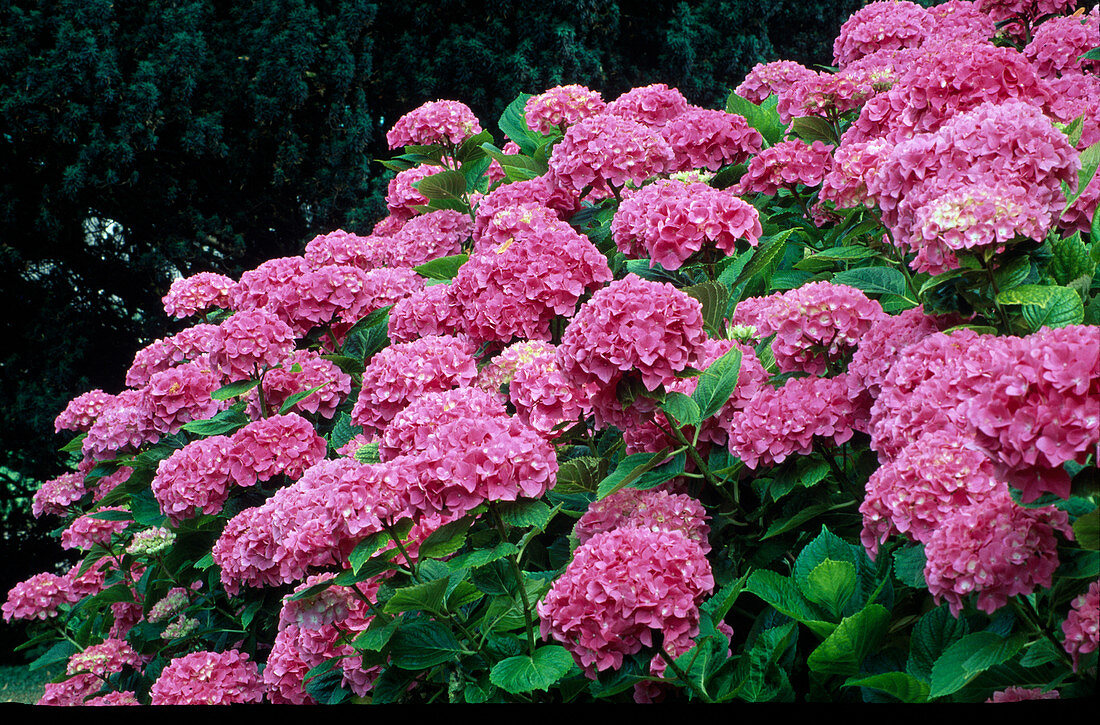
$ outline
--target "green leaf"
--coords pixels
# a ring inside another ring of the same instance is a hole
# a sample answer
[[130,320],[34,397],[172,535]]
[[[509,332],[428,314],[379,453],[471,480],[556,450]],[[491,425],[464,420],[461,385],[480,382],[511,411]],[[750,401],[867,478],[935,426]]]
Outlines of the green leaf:
[[479,549],[462,554],[451,559],[447,563],[453,570],[465,569],[474,569],[485,566],[493,562],[518,553],[519,549],[515,544],[508,542],[501,542],[491,549]]
[[241,410],[237,406],[220,412],[208,420],[192,421],[183,425],[183,430],[201,437],[207,437],[232,433],[251,422],[250,418]]
[[416,273],[425,278],[448,281],[453,279],[462,265],[469,259],[467,253],[449,256],[441,257],[412,268]]
[[368,561],[383,547],[392,541],[391,537],[385,532],[379,532],[359,542],[348,557],[348,560],[353,572],[357,574]]
[[793,580],[770,570],[757,570],[750,575],[746,588],[751,593],[759,597],[779,612],[804,624],[821,637],[826,637],[835,629],[836,624],[824,620],[810,605],[804,598]]
[[844,682],[844,686],[854,686],[865,687],[882,692],[905,703],[922,703],[927,701],[930,687],[927,683],[920,680],[907,673],[899,672],[889,672],[859,678],[853,677]]
[[839,145],[839,140],[832,125],[825,119],[811,116],[793,118],[791,126],[792,132],[808,144],[818,141],[833,145]]
[[824,607],[832,613],[838,619],[845,606],[856,590],[858,584],[855,566],[847,561],[837,561],[826,559],[811,570],[802,589],[803,594],[811,601]]
[[583,493],[593,493],[597,491],[599,483],[602,477],[601,472],[605,459],[598,458],[593,456],[583,456],[560,464],[556,478],[554,491],[562,494]]
[[211,398],[215,400],[221,401],[236,397],[248,392],[260,384],[258,379],[256,380],[244,380],[230,383],[211,393]]
[[997,297],[997,302],[1003,305],[1022,305],[1022,314],[1032,331],[1037,331],[1044,326],[1057,327],[1078,324],[1084,320],[1084,308],[1081,298],[1074,290],[1067,287],[1048,285],[1024,285],[1011,289],[1002,291]]
[[709,335],[716,338],[721,336],[722,329],[730,295],[730,290],[719,282],[709,281],[682,288],[683,292],[701,303],[704,326]]
[[449,578],[442,578],[405,587],[396,590],[392,598],[384,605],[383,610],[387,613],[399,613],[409,611],[426,611],[434,613],[441,613],[445,611],[445,602],[449,582]]
[[400,620],[392,619],[382,624],[381,620],[376,618],[368,629],[360,633],[353,642],[355,649],[380,652],[387,644],[400,625]]
[[465,517],[444,525],[432,532],[421,545],[417,557],[420,560],[443,558],[459,550],[465,544],[467,533],[472,523],[472,519]]
[[668,457],[669,449],[667,448],[655,454],[643,453],[633,454],[622,459],[615,468],[599,485],[596,498],[602,499],[622,488],[640,479],[642,475],[656,467]]
[[1066,206],[1067,209],[1082,195],[1100,166],[1100,142],[1096,142],[1080,153],[1081,168],[1078,173],[1078,184],[1074,192],[1068,196]]
[[87,433],[81,433],[76,436],[65,445],[59,449],[61,452],[77,453],[81,452],[84,439],[87,437]]
[[787,240],[797,229],[789,229],[778,233],[756,247],[750,260],[729,286],[735,290],[743,283],[762,272],[785,251]]
[[888,629],[890,618],[890,611],[878,604],[871,604],[859,612],[842,620],[835,630],[808,656],[807,663],[812,671],[827,674],[852,675],[858,673],[863,660],[876,648]]
[[701,414],[700,407],[693,398],[681,393],[673,391],[667,394],[660,408],[681,426],[697,426],[701,420]]
[[1073,530],[1077,544],[1083,548],[1095,551],[1100,548],[1100,509],[1094,509],[1094,510],[1079,517],[1073,524]]
[[1013,657],[1027,641],[1027,636],[1022,633],[1006,638],[992,632],[984,631],[967,635],[947,648],[932,667],[930,698],[942,697],[956,692],[988,668],[1005,662]]
[[914,627],[910,637],[910,651],[906,669],[911,674],[925,681],[930,681],[933,665],[950,646],[959,641],[970,632],[965,620],[954,618],[946,604],[924,614]]
[[466,181],[464,176],[461,172],[451,169],[446,169],[420,180],[416,185],[417,190],[425,197],[430,200],[460,200],[466,189]]
[[540,500],[522,500],[513,502],[502,502],[497,505],[497,509],[503,521],[509,525],[521,528],[528,528],[533,527],[543,531],[555,512],[544,502]]
[[742,655],[738,667],[738,674],[741,682],[735,694],[748,702],[757,702],[770,699],[777,694],[775,686],[769,679],[773,680],[777,670],[782,674],[778,662],[785,652],[794,644],[797,637],[797,627],[795,623],[788,623],[763,630],[755,639],[747,653]]
[[865,247],[857,246],[838,247],[818,252],[795,263],[794,268],[799,269],[805,269],[811,271],[817,271],[829,268],[836,262],[851,262],[860,261],[877,256],[876,252]]
[[839,272],[833,276],[832,283],[847,285],[869,294],[894,294],[905,298],[908,293],[905,277],[900,271],[892,267],[878,266],[864,267]]
[[465,651],[462,645],[458,642],[445,625],[431,620],[418,619],[410,622],[403,622],[390,639],[390,651],[393,664],[405,670],[424,670],[455,659]]
[[742,360],[742,352],[738,347],[734,346],[700,374],[696,387],[691,397],[700,411],[699,420],[704,420],[716,414],[729,400],[733,394],[737,384]]
[[926,561],[923,544],[918,544],[900,550],[894,553],[894,572],[900,581],[910,587],[918,589],[923,589],[927,588],[923,572],[925,567]]
[[508,138],[514,142],[527,154],[533,154],[541,144],[543,137],[527,128],[525,112],[527,102],[533,95],[522,93],[508,105],[498,121],[499,128]]
[[326,382],[307,390],[296,393],[288,397],[280,407],[279,414],[283,415],[289,412],[296,405],[303,400],[327,386],[331,381]]
[[774,521],[765,532],[761,538],[763,540],[779,535],[796,528],[802,524],[828,511],[831,507],[826,504],[814,504],[801,508],[794,514],[787,518]]
[[109,511],[100,511],[88,515],[87,518],[108,521],[133,521],[133,514],[129,511],[117,511],[111,510]]
[[780,119],[776,110],[778,97],[773,95],[758,105],[739,96],[735,92],[731,92],[727,99],[726,112],[739,115],[745,118],[749,125],[761,133],[768,145],[774,145],[782,140],[787,126]]
[[520,655],[506,658],[493,666],[490,672],[490,680],[493,684],[510,693],[516,694],[538,690],[546,690],[564,677],[572,668],[574,663],[572,656],[564,647],[557,645],[548,645],[537,648],[532,655]]

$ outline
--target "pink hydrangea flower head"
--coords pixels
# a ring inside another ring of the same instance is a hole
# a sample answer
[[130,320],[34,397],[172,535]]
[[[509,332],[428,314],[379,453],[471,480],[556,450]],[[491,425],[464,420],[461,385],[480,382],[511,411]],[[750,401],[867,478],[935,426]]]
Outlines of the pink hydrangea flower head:
[[1083,465],[1100,447],[1100,327],[1085,325],[1073,325],[1056,329],[1047,328],[1024,338],[1006,338],[991,372],[989,382],[961,405],[960,414],[974,426],[977,444],[991,455],[1010,484],[1022,490],[1021,499],[1028,504],[1046,491],[1067,499],[1070,494],[1070,480],[1062,465],[1070,460]]
[[[687,367],[695,364],[699,349],[705,339],[700,303],[670,284],[647,281],[631,274],[597,291],[580,309],[565,331],[560,348],[563,369],[576,386],[594,398],[601,392],[613,396],[615,388],[624,375],[636,376],[647,390],[653,390]],[[609,422],[621,405],[613,401],[593,401],[598,417]]]
[[767,63],[759,63],[752,68],[744,80],[733,92],[755,104],[760,104],[770,96],[776,95],[798,81],[815,76],[817,72],[794,61],[781,60]]
[[266,309],[276,313],[280,319],[288,324],[296,336],[301,336],[317,325],[329,323],[338,315],[356,318],[369,301],[369,294],[365,291],[367,272],[358,267],[347,265],[330,265],[308,271],[288,282],[280,291],[277,301],[270,303]]
[[332,330],[337,340],[342,342],[345,336],[357,321],[378,309],[395,304],[409,296],[424,289],[424,279],[409,267],[384,267],[365,272],[361,299],[357,307],[339,312],[338,321],[332,324]]
[[602,113],[607,106],[599,93],[580,85],[572,84],[552,88],[542,93],[529,98],[525,106],[525,119],[529,129],[547,136],[556,130],[561,131],[583,119]]
[[809,144],[797,139],[778,143],[762,151],[752,158],[744,176],[734,188],[736,195],[756,192],[774,196],[780,188],[794,189],[799,184],[811,187],[819,186],[832,167],[831,146],[819,140]]
[[78,596],[73,592],[71,577],[44,572],[33,576],[26,580],[15,585],[8,593],[7,599],[0,609],[5,621],[20,620],[48,619],[57,616],[60,606],[78,601],[83,595]]
[[703,554],[708,554],[711,548],[708,540],[709,528],[706,521],[710,518],[699,501],[685,494],[672,493],[659,489],[642,490],[633,488],[625,488],[593,503],[574,526],[573,534],[577,539],[578,545],[583,545],[596,535],[622,527],[639,527],[654,531],[677,531],[700,546]]
[[1097,650],[1100,639],[1100,581],[1094,581],[1089,586],[1088,590],[1074,599],[1071,604],[1071,608],[1062,626],[1064,636],[1063,644],[1064,650],[1072,656],[1075,672],[1079,665],[1081,656]]
[[976,596],[976,607],[990,614],[1004,606],[1011,596],[1031,594],[1038,587],[1051,587],[1052,577],[1059,564],[1055,530],[1073,538],[1067,514],[1053,507],[1034,509],[1020,507],[1004,489],[1000,494],[988,497],[979,503],[958,508],[942,520],[925,546],[926,562],[924,573],[929,590],[937,603],[946,600],[956,618],[968,597]]
[[[507,174],[498,160],[494,158],[483,174],[487,181],[490,189],[507,178]],[[512,141],[508,141],[500,151],[507,156],[513,156],[520,155],[522,151],[519,146]],[[471,205],[476,206],[478,199],[482,196],[481,192],[475,191],[471,193]]]
[[502,387],[510,385],[519,367],[538,358],[552,357],[557,349],[550,342],[535,340],[537,341],[520,341],[507,346],[480,369],[475,386],[497,396],[502,403],[508,398],[502,391]]
[[866,391],[872,398],[877,398],[891,366],[906,347],[955,323],[955,318],[948,316],[935,316],[926,314],[921,306],[895,315],[882,315],[877,317],[866,332],[859,339],[858,346],[847,368],[849,382],[853,385],[852,395]]
[[698,544],[677,531],[655,531],[642,527],[623,527],[595,535],[576,550],[572,562],[537,606],[543,638],[553,637],[564,645],[590,678],[595,678],[598,671],[621,668],[624,658],[653,645],[653,631],[661,632],[665,647],[678,647],[690,642],[698,633],[699,606],[705,596],[713,590],[714,582],[709,563]]
[[137,697],[136,693],[132,691],[112,691],[100,696],[90,698],[81,703],[85,706],[105,706],[109,707],[126,706],[140,706],[141,704]]
[[324,235],[319,235],[306,244],[304,257],[311,270],[315,270],[332,265],[350,265],[366,271],[385,265],[385,250],[389,238],[374,235],[360,236],[341,230],[337,230]]
[[883,139],[875,139],[867,142],[844,142],[834,151],[832,168],[824,178],[819,198],[823,201],[830,201],[838,208],[855,208],[868,202],[867,180],[875,175],[882,161],[889,155],[890,145]]
[[309,421],[294,413],[287,413],[266,418],[250,423],[233,434],[230,439],[230,469],[233,477],[239,485],[250,486],[282,474],[293,480],[299,478],[305,470],[324,458],[328,444],[318,435]]
[[[61,544],[63,548],[72,549],[90,550],[93,546],[98,545],[109,548],[113,536],[122,532],[131,524],[133,520],[107,520],[93,517],[93,514],[79,516],[61,535]],[[109,511],[130,513],[128,509],[116,506],[99,509],[94,514],[103,513]]]
[[450,422],[483,417],[507,418],[507,413],[503,404],[496,395],[475,387],[464,387],[445,391],[422,394],[395,416],[383,433],[379,443],[379,455],[382,461],[389,461],[399,456],[420,452],[426,448],[427,442],[439,426]]
[[444,145],[457,146],[468,138],[481,132],[482,128],[478,120],[470,108],[461,102],[453,101],[435,101],[426,103],[401,117],[387,133],[386,138],[390,149],[396,149],[410,145]]
[[261,308],[278,301],[284,287],[298,277],[311,270],[310,263],[302,256],[270,259],[262,263],[254,269],[244,272],[240,279],[230,292],[231,308],[239,312]]
[[500,224],[507,223],[507,218],[497,218],[497,213],[506,208],[534,204],[556,212],[559,218],[566,219],[579,209],[579,200],[576,194],[560,188],[553,183],[549,176],[543,175],[533,179],[504,184],[480,198],[476,205],[473,233],[475,244],[480,242],[488,226],[494,223]]
[[1032,61],[1040,76],[1047,78],[1070,73],[1093,72],[1100,71],[1100,62],[1079,59],[1097,45],[1097,39],[1100,35],[1100,10],[1095,6],[1085,15],[1070,15],[1051,18],[1037,27],[1031,40],[1024,50],[1024,54]]
[[1014,21],[1006,24],[1005,31],[1014,37],[1023,35],[1025,31],[1025,24],[1029,25],[1039,18],[1048,15],[1061,15],[1073,9],[1079,0],[978,0],[978,5],[981,10],[989,15],[995,23],[1001,23],[1005,21]]
[[930,432],[909,445],[894,459],[885,463],[872,474],[867,484],[867,495],[860,509],[865,524],[860,538],[870,554],[875,555],[878,546],[892,533],[904,533],[917,542],[928,543],[937,526],[958,508],[978,503],[1004,491],[1005,483],[996,477],[993,463],[974,444],[970,437],[955,430]]
[[[613,278],[606,258],[589,240],[543,207],[528,205],[503,209],[495,216],[515,218],[511,224],[497,223],[482,237],[468,261],[461,267],[452,284],[452,294],[461,311],[461,328],[475,341],[510,341],[514,337],[545,340],[550,339],[550,324],[556,316],[572,317],[581,296]],[[506,227],[511,227],[511,234],[500,244],[492,245]]]
[[932,17],[928,11],[915,3],[895,0],[884,0],[871,3],[853,13],[843,24],[833,46],[834,63],[841,67],[879,50],[917,47],[924,41],[928,29],[932,24]]
[[227,522],[219,538],[212,547],[212,558],[221,570],[220,580],[229,596],[236,596],[242,584],[259,588],[283,584],[276,559],[279,553],[279,547],[274,535],[269,507],[260,506],[243,510]]
[[651,127],[661,127],[687,110],[689,105],[685,97],[676,89],[661,83],[640,87],[636,87],[624,93],[607,105],[606,113],[635,121]]
[[177,319],[185,318],[212,309],[227,309],[230,305],[230,291],[235,284],[233,280],[221,274],[206,272],[202,272],[186,278],[177,279],[172,283],[168,292],[162,300],[165,313]]
[[179,432],[186,423],[195,420],[203,420],[211,417],[227,406],[226,402],[211,399],[211,394],[222,386],[222,379],[219,373],[207,366],[195,363],[185,363],[153,375],[145,389],[151,427],[160,434],[173,434]]
[[87,704],[87,699],[96,694],[102,689],[103,680],[94,674],[87,673],[71,677],[57,683],[46,683],[43,696],[35,703],[40,706],[61,706],[66,707],[79,706]]
[[220,512],[227,498],[231,485],[235,482],[230,461],[233,448],[231,440],[226,436],[214,436],[191,442],[160,462],[151,484],[152,491],[161,511],[175,526],[199,512],[212,515]]
[[144,390],[125,390],[113,399],[101,412],[99,416],[89,429],[87,435],[82,444],[82,452],[85,458],[99,461],[111,459],[122,452],[138,448],[145,443],[156,440],[160,437],[152,426],[149,407]]
[[516,417],[544,435],[551,435],[564,423],[577,420],[585,411],[586,403],[583,392],[574,385],[564,371],[557,349],[553,348],[536,354],[529,359],[518,361],[509,384],[508,398],[516,408]]
[[388,324],[389,337],[394,342],[408,342],[421,337],[437,335],[453,335],[458,329],[461,319],[461,313],[450,284],[438,284],[424,287],[397,301],[390,312]]
[[762,384],[751,400],[740,410],[735,411],[726,424],[729,450],[751,468],[780,463],[793,454],[804,455],[813,452],[814,437],[839,445],[850,439],[855,431],[865,428],[865,411],[849,398],[845,373],[832,378],[807,377],[790,379],[778,390]]
[[674,157],[668,171],[680,172],[696,169],[706,169],[715,172],[725,165],[741,163],[760,151],[763,141],[761,134],[749,125],[743,116],[717,110],[691,107],[669,121],[661,132],[673,151]]
[[411,219],[397,232],[393,235],[387,247],[386,258],[390,266],[399,267],[413,267],[436,258],[460,253],[464,242],[469,239],[472,229],[472,222],[468,214],[448,209],[429,212]]
[[933,18],[934,24],[928,32],[926,42],[938,42],[942,39],[966,39],[976,43],[992,39],[997,32],[992,18],[981,9],[975,0],[950,0],[926,9]]
[[754,247],[762,232],[759,215],[755,208],[729,191],[716,189],[700,183],[686,184],[668,179],[648,185],[633,193],[627,192],[612,222],[612,234],[618,248],[626,254],[643,253],[650,257],[652,266],[658,264],[669,270],[677,269],[689,258],[704,247],[715,247],[728,255],[736,253],[738,240],[744,240]]
[[414,341],[390,345],[372,357],[363,373],[361,393],[351,412],[352,424],[364,426],[365,432],[381,433],[398,412],[419,396],[429,392],[439,392],[453,388],[469,386],[478,375],[472,347],[468,341],[453,336],[426,336]]
[[190,600],[187,589],[180,587],[174,587],[152,606],[145,618],[151,623],[158,623],[174,617],[184,611],[189,606]]
[[37,519],[44,514],[65,515],[71,506],[82,498],[87,491],[84,484],[84,475],[77,472],[70,472],[44,482],[32,497],[32,513]]
[[1045,691],[1041,688],[1025,688],[1016,686],[1012,686],[1002,690],[994,692],[986,702],[991,703],[1021,702],[1023,701],[1060,699],[1060,694],[1058,690],[1053,690]]
[[247,654],[236,650],[228,650],[221,653],[199,651],[173,659],[162,672],[150,690],[151,702],[155,705],[225,705],[235,703],[259,703],[263,701],[265,689],[256,664],[250,661]]
[[114,397],[99,389],[96,389],[82,394],[71,400],[55,420],[55,433],[64,430],[86,432],[91,426],[102,411]]
[[856,71],[846,70],[836,74],[822,73],[798,81],[780,93],[776,109],[783,123],[789,123],[795,118],[810,116],[833,119],[859,108],[875,94],[878,86],[890,87],[893,75],[881,69]]
[[[415,207],[427,205],[429,201],[417,188],[417,184],[423,179],[442,171],[445,167],[429,164],[422,164],[400,172],[388,183],[386,199],[387,205],[391,218],[405,222],[412,218],[418,213]],[[376,229],[373,234],[380,235],[380,231]]]
[[276,366],[294,349],[296,338],[293,329],[275,314],[264,309],[256,309],[236,313],[220,324],[215,337],[211,360],[231,380],[241,380],[255,377],[262,369]]
[[83,672],[89,672],[103,678],[119,673],[127,666],[140,669],[144,664],[140,656],[125,640],[109,638],[101,643],[89,646],[80,652],[73,654],[69,659],[66,666],[66,671],[70,676]]
[[570,127],[561,142],[554,146],[548,164],[556,186],[579,194],[590,188],[594,195],[601,198],[612,195],[612,188],[622,188],[628,181],[638,185],[649,178],[667,170],[673,159],[672,149],[658,131],[634,120],[610,114],[605,114],[585,119]]
[[[335,415],[336,409],[346,398],[351,389],[351,377],[332,362],[324,359],[311,350],[296,350],[289,355],[278,368],[272,369],[265,374],[262,382],[265,405],[269,412],[278,411],[291,396],[311,390],[316,387],[320,388],[294,404],[288,412],[309,413],[330,419]],[[249,411],[253,418],[260,418],[258,390],[249,395]]]

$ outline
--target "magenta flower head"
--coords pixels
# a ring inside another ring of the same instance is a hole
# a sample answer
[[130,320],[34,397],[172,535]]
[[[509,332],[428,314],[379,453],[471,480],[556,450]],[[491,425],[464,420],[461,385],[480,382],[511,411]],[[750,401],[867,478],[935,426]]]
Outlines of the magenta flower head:
[[919,48],[933,22],[929,12],[915,3],[890,0],[885,0],[867,5],[851,15],[842,26],[833,46],[834,62],[840,68],[867,55],[883,49]]
[[160,462],[151,485],[152,491],[162,511],[174,525],[196,515],[196,511],[207,514],[216,514],[220,512],[228,496],[229,489],[234,482],[230,462],[232,443],[227,436],[213,436],[192,442]]
[[734,189],[737,194],[756,192],[774,196],[780,188],[793,189],[799,184],[811,187],[819,186],[832,167],[831,147],[820,140],[809,144],[797,139],[782,142],[762,151],[753,157],[745,174]]
[[673,151],[658,131],[636,121],[610,114],[605,114],[582,120],[567,131],[562,141],[555,146],[548,163],[556,185],[579,194],[589,188],[600,198],[612,195],[612,189],[620,189],[628,182],[639,185],[649,178],[667,170],[673,159]]
[[560,349],[563,369],[573,383],[595,398],[593,405],[599,418],[615,426],[614,419],[622,421],[623,405],[614,399],[616,386],[626,376],[635,377],[650,392],[695,362],[706,336],[703,327],[701,303],[670,284],[647,281],[631,274],[598,291],[582,306],[565,331]]
[[453,101],[435,101],[426,103],[401,117],[387,133],[386,138],[390,149],[396,149],[409,145],[434,145],[438,144],[456,146],[468,138],[481,132],[482,128],[478,120],[470,108],[461,102]]
[[583,86],[574,84],[552,88],[538,95],[530,97],[525,106],[525,119],[529,129],[545,135],[572,125],[583,119],[602,113],[606,106],[600,94]]
[[735,90],[736,94],[758,105],[772,95],[776,95],[800,80],[813,77],[817,75],[815,71],[796,62],[792,61],[781,60],[768,63],[759,63],[750,70],[745,79]]
[[68,430],[73,431],[86,432],[106,406],[113,400],[114,396],[110,395],[99,389],[96,389],[80,395],[69,402],[65,409],[55,418],[55,431]]
[[263,309],[235,313],[220,325],[214,339],[214,348],[211,353],[211,362],[218,367],[229,380],[241,380],[255,377],[263,368],[273,367],[278,364],[294,349],[296,337],[290,326],[273,313]]
[[249,424],[232,435],[230,454],[232,475],[239,485],[250,486],[258,482],[266,481],[282,473],[291,479],[298,479],[305,470],[324,458],[327,448],[325,440],[318,435],[309,421],[293,413],[264,418]]
[[215,308],[227,309],[230,304],[229,292],[235,284],[233,280],[223,275],[207,272],[203,272],[189,277],[175,280],[163,300],[164,311],[170,316],[180,319]]
[[1062,626],[1064,636],[1063,647],[1073,657],[1074,670],[1078,668],[1080,656],[1095,651],[1100,643],[1100,581],[1092,581],[1087,591],[1074,599],[1069,613]]
[[415,207],[426,205],[430,202],[424,195],[419,192],[416,185],[425,178],[444,170],[444,167],[430,164],[423,164],[400,172],[388,183],[386,197],[387,207],[392,218],[404,222],[414,217],[417,213]]
[[228,650],[222,653],[206,651],[196,652],[173,659],[163,671],[150,690],[152,705],[223,705],[235,703],[259,703],[263,701],[265,689],[256,664],[250,661],[247,654],[236,650]]
[[709,527],[705,522],[709,518],[700,502],[686,494],[679,494],[657,489],[642,490],[631,488],[625,488],[591,504],[586,512],[577,522],[573,531],[579,545],[583,545],[596,535],[623,527],[639,527],[654,531],[677,531],[698,544],[705,555],[712,550],[708,541]]
[[681,92],[661,83],[640,87],[636,87],[624,93],[607,106],[606,113],[635,121],[651,127],[661,127],[688,110],[689,104]]
[[760,151],[763,140],[761,134],[749,125],[744,117],[718,110],[691,107],[667,123],[662,132],[673,151],[674,159],[668,170],[677,172],[704,168],[716,173],[724,165],[740,163]]
[[552,637],[562,643],[590,678],[595,678],[597,671],[621,668],[624,658],[653,645],[654,632],[661,632],[665,649],[679,651],[698,634],[699,618],[698,606],[714,586],[710,565],[699,545],[679,532],[633,526],[616,529],[595,535],[575,551],[573,560],[537,607],[543,638]]

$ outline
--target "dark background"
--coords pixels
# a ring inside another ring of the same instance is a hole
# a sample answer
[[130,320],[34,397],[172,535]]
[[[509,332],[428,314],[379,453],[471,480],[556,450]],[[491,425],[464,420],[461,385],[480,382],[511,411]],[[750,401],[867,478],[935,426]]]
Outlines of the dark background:
[[[685,2],[460,0],[387,2],[302,0],[215,2],[211,0],[0,0],[0,492],[0,594],[63,557],[49,530],[59,521],[32,519],[28,502],[41,482],[63,473],[65,435],[54,434],[53,419],[73,397],[96,387],[116,394],[136,350],[181,328],[165,316],[160,301],[174,276],[213,270],[233,277],[269,258],[299,254],[311,237],[340,228],[365,235],[385,213],[385,184],[392,175],[372,160],[389,156],[384,133],[401,115],[431,99],[459,100],[471,106],[488,131],[514,96],[575,82],[600,91],[607,102],[633,87],[662,82],[679,89],[692,103],[717,109],[755,63],[784,59],[811,65],[831,63],[832,40],[860,0],[717,1]],[[0,658],[12,660],[23,629],[0,624]]]

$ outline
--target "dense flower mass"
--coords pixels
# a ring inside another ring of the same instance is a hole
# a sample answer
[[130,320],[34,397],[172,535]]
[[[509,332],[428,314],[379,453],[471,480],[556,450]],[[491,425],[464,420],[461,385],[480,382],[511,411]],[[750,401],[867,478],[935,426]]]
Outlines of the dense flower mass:
[[625,527],[639,527],[654,531],[677,531],[699,545],[705,555],[711,548],[708,540],[709,528],[705,521],[709,518],[701,502],[685,494],[679,494],[657,489],[642,490],[631,488],[626,488],[593,503],[575,525],[573,533],[579,545],[584,545],[595,535]]
[[479,121],[468,106],[458,101],[435,101],[426,103],[401,117],[386,134],[387,142],[391,150],[410,145],[432,145],[439,144],[456,146],[468,138],[482,131]]
[[79,600],[82,595],[77,595],[73,592],[72,581],[68,575],[60,576],[48,572],[44,572],[33,576],[29,579],[14,586],[9,592],[6,600],[2,607],[2,614],[5,621],[20,620],[46,619],[57,616],[59,608],[64,604],[70,604]]
[[736,94],[756,104],[760,104],[770,96],[778,94],[798,81],[815,76],[817,72],[794,61],[781,60],[767,63],[759,63],[750,70],[745,79],[735,90]]
[[[262,382],[263,401],[268,413],[280,410],[286,401],[294,395],[310,393],[292,405],[287,412],[308,413],[316,414],[324,418],[332,418],[337,408],[350,392],[352,381],[350,376],[330,361],[309,350],[296,350],[282,362],[280,367],[270,370],[264,376]],[[250,411],[259,414],[259,390],[250,395]]]
[[98,388],[80,395],[70,401],[55,420],[55,432],[63,430],[86,432],[102,411],[111,401],[113,397]]
[[635,88],[622,94],[607,106],[606,113],[636,121],[645,125],[655,127],[663,126],[686,111],[689,105],[685,97],[676,89],[661,83]]
[[214,436],[191,442],[160,462],[151,484],[152,491],[162,512],[176,525],[199,512],[207,514],[215,514],[221,511],[234,480],[230,463],[233,443],[227,436]]
[[892,0],[883,0],[865,6],[851,15],[840,28],[840,32],[833,45],[834,62],[841,67],[879,50],[918,47],[924,40],[931,24],[931,14],[925,9],[913,2],[896,2]]
[[774,196],[780,188],[793,189],[799,184],[811,187],[820,185],[832,167],[831,147],[818,140],[811,144],[795,139],[782,142],[766,149],[753,157],[745,174],[735,188],[735,193],[744,194],[755,192]]
[[599,114],[607,107],[599,93],[582,86],[574,84],[552,88],[538,95],[530,97],[525,106],[525,119],[528,127],[532,130],[545,135],[572,125],[585,118]]
[[120,672],[127,666],[139,668],[143,665],[142,659],[125,640],[109,638],[98,644],[92,645],[70,657],[66,666],[66,671],[69,676],[79,673],[88,672],[103,678]]
[[555,145],[549,160],[550,170],[557,185],[578,194],[589,189],[598,197],[612,196],[612,189],[620,189],[629,181],[638,186],[647,179],[668,169],[674,158],[672,149],[657,130],[631,119],[605,113],[580,121],[569,129],[561,142]]
[[1100,33],[1100,9],[1094,5],[1092,10],[1085,16],[1074,15],[1054,17],[1038,26],[1024,53],[1034,65],[1039,75],[1045,78],[1074,73],[1100,70],[1100,62],[1093,60],[1083,60],[1079,58],[1095,47]]
[[223,309],[229,307],[230,301],[229,293],[235,283],[232,279],[220,274],[204,272],[189,277],[175,280],[163,300],[163,306],[166,313],[171,316],[180,319],[216,308]]
[[196,652],[173,659],[163,671],[150,690],[153,705],[226,705],[234,703],[258,703],[263,701],[264,689],[257,665],[250,661],[247,654],[233,649],[220,653],[205,651]]
[[[125,530],[133,522],[129,518],[130,511],[123,507],[116,506],[99,509],[92,514],[84,515],[77,518],[61,535],[61,544],[63,548],[88,550],[97,544],[104,547],[109,547],[113,536]],[[121,520],[111,520],[107,518],[98,518],[101,514],[109,516],[108,512],[124,513],[125,517]]]
[[[400,172],[388,183],[386,199],[388,209],[393,219],[405,222],[414,217],[417,212],[415,207],[428,204],[428,199],[416,188],[418,183],[425,178],[444,170],[444,167],[428,164],[423,164]],[[379,235],[379,231],[375,229],[375,235]]]
[[214,339],[214,348],[211,353],[211,362],[221,370],[229,381],[255,378],[262,369],[279,364],[294,348],[295,334],[290,326],[273,313],[262,308],[236,313],[220,325]]
[[391,266],[400,267],[414,267],[435,258],[457,254],[461,251],[463,242],[469,238],[472,224],[469,215],[454,210],[444,209],[429,212],[412,218],[398,231],[392,237],[386,248],[386,259]]
[[1072,656],[1075,669],[1079,666],[1081,656],[1097,650],[1100,639],[1100,581],[1093,581],[1086,592],[1073,599],[1071,610],[1062,626],[1064,637],[1063,643],[1064,649]]
[[452,335],[457,331],[460,320],[460,311],[450,284],[438,284],[433,286],[423,287],[396,301],[389,314],[388,329],[390,339],[394,342],[408,342],[424,336],[445,335]]
[[327,450],[326,441],[318,435],[307,420],[292,412],[266,418],[250,423],[231,436],[230,469],[235,482],[243,486],[250,486],[282,474],[293,480],[299,478],[305,470],[323,458]]
[[691,641],[698,631],[698,606],[715,585],[710,566],[698,544],[677,531],[655,531],[640,527],[624,527],[597,534],[576,550],[572,562],[537,607],[544,639],[552,636],[566,647],[589,677],[595,678],[597,671],[621,668],[624,658],[653,645],[654,630],[662,634],[665,648]]

